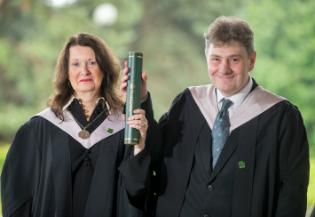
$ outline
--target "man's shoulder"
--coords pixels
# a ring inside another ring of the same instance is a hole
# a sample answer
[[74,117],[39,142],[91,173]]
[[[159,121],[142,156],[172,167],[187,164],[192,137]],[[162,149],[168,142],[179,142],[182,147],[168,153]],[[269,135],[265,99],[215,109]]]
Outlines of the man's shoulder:
[[298,108],[295,104],[284,97],[276,94],[269,90],[265,89],[261,86],[257,86],[252,92],[251,94],[254,102],[260,105],[260,107],[264,107],[275,108],[282,110],[284,112],[296,112],[300,113]]
[[183,105],[188,103],[189,104],[192,102],[198,101],[198,99],[204,99],[202,100],[209,98],[210,95],[212,95],[214,89],[213,85],[209,84],[208,85],[190,86],[186,88],[182,91],[175,97],[173,101],[173,105],[176,104],[181,104]]
[[249,104],[248,105],[252,104],[256,104],[262,107],[271,107],[274,105],[284,101],[287,101],[287,99],[272,92],[258,85],[249,93],[245,100],[245,104]]
[[199,98],[199,97],[203,97],[207,96],[214,90],[214,86],[212,84],[209,84],[205,85],[201,85],[195,86],[191,86],[186,89],[187,92],[191,93],[191,95],[192,95]]
[[279,101],[288,100],[285,97],[278,95],[275,93],[271,91],[264,88],[263,86],[257,85],[251,92],[250,94],[255,94],[255,97],[267,97],[267,99],[276,99],[281,100]]
[[180,114],[185,113],[186,110],[191,111],[196,109],[196,96],[194,95],[198,95],[197,98],[205,98],[206,94],[204,93],[205,91],[203,86],[195,86],[193,87],[188,87],[183,90],[179,93],[177,95],[172,102],[172,104],[169,110],[169,111],[165,114],[178,116]]

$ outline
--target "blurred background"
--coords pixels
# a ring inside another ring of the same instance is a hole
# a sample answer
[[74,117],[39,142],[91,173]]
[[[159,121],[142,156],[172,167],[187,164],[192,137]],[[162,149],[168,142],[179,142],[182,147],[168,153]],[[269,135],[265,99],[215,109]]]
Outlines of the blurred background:
[[308,199],[309,210],[315,203],[315,63],[315,1],[307,0],[198,0],[114,0],[110,1],[98,0],[0,0],[0,167],[15,133],[19,126],[45,107],[48,98],[52,92],[52,82],[57,55],[70,35],[80,32],[87,32],[98,35],[105,40],[122,61],[127,58],[129,50],[144,52],[144,67],[149,77],[149,86],[157,119],[168,109],[173,98],[187,86],[205,84],[209,83],[204,52],[203,34],[210,23],[219,15],[234,15],[248,20],[255,33],[255,45],[257,52],[257,63],[252,75],[258,83],[293,102],[301,111],[306,125],[311,149],[311,175]]

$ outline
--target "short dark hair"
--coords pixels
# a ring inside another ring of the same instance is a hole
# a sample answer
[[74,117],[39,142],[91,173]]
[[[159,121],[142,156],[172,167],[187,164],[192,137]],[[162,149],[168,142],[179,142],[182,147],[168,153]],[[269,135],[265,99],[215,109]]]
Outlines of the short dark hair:
[[101,97],[104,97],[110,108],[111,112],[116,112],[122,109],[123,104],[118,94],[118,83],[120,71],[120,66],[119,61],[113,53],[109,46],[105,42],[105,41],[98,37],[87,33],[79,33],[79,34],[71,36],[62,49],[59,55],[55,70],[54,93],[48,104],[57,117],[59,117],[62,121],[64,117],[62,109],[65,104],[69,101],[73,93],[73,90],[70,84],[68,72],[69,68],[69,51],[71,47],[76,45],[89,47],[93,50],[95,54],[96,60],[104,76],[101,86]]
[[247,22],[237,17],[230,16],[228,17],[224,16],[220,16],[213,22],[209,26],[208,31],[204,34],[205,42],[205,50],[207,54],[210,44],[213,43],[213,44],[228,43],[234,41],[241,43],[245,48],[249,55],[251,53],[254,51],[254,36],[253,32],[251,28]]

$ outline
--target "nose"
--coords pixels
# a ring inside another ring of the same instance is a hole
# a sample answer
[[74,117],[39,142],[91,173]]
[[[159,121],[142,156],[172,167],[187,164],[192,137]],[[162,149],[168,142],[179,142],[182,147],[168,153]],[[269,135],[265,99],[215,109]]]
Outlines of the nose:
[[88,63],[83,64],[81,65],[80,74],[82,75],[86,75],[90,74],[89,67],[88,68]]
[[223,74],[227,74],[231,72],[231,69],[229,59],[224,59],[226,60],[222,60],[220,66],[220,70]]

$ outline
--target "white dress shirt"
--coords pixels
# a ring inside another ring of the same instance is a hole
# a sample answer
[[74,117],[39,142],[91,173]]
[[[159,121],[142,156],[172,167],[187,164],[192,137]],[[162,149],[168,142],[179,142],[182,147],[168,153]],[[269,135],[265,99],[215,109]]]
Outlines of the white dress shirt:
[[230,100],[234,103],[228,108],[230,118],[236,112],[238,108],[248,95],[250,92],[252,88],[253,82],[251,78],[250,76],[248,82],[243,89],[242,89],[237,93],[231,96],[227,97],[224,96],[220,91],[221,90],[216,89],[217,100],[218,104],[219,111],[222,105],[222,99],[225,98]]

